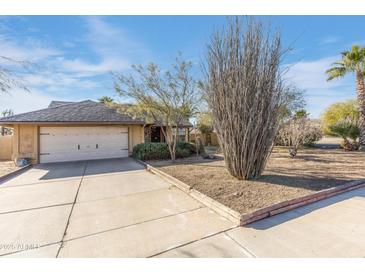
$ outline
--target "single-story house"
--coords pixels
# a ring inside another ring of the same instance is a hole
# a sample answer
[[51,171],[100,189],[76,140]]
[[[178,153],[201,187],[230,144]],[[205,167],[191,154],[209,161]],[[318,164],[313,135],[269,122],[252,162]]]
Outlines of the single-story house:
[[[145,141],[154,142],[163,142],[160,126],[152,125],[146,125],[143,120],[133,118],[129,115],[120,113],[102,103],[87,100],[79,102],[52,101],[47,108],[26,113],[0,118],[0,125],[13,128],[12,160],[23,158],[30,158],[32,163],[45,163],[82,160],[127,157],[131,154],[134,146]],[[192,126],[188,121],[177,128],[182,137],[181,140],[188,141],[188,128]]]

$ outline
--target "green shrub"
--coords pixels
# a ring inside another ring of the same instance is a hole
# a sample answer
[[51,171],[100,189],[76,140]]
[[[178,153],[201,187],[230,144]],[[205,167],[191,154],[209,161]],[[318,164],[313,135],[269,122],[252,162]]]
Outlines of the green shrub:
[[358,150],[359,146],[359,144],[357,140],[359,138],[360,134],[360,129],[358,125],[357,121],[352,121],[348,119],[346,120],[342,120],[329,127],[332,133],[343,138],[343,142],[341,143],[341,147],[347,150]]
[[[167,143],[144,143],[136,145],[133,149],[132,157],[136,159],[143,160],[162,160],[171,158]],[[195,147],[193,144],[185,142],[178,142],[176,149],[176,157],[181,158],[188,157],[194,153]]]
[[196,148],[195,144],[187,142],[180,142],[177,144],[177,148],[184,150],[187,150],[191,153],[196,153]]
[[345,139],[348,138],[355,140],[359,137],[360,133],[360,129],[358,125],[355,123],[351,121],[345,120],[341,120],[343,121],[339,121],[333,125],[332,125],[328,128],[330,129],[332,133]]

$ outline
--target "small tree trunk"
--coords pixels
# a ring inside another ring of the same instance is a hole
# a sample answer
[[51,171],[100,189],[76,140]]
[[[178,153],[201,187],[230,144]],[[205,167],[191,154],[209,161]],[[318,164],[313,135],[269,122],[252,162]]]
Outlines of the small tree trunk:
[[297,147],[294,146],[289,149],[289,153],[292,158],[296,157],[297,153]]
[[[161,125],[161,129],[166,141],[170,154],[172,163],[173,162],[175,162],[176,156],[176,144],[173,131],[173,127],[167,126],[166,127],[166,131]],[[168,131],[170,130],[171,134],[171,137],[170,135],[170,134]]]
[[176,146],[173,146],[172,149],[171,158],[172,162],[175,162],[176,158],[176,149],[175,151]]
[[359,138],[359,150],[364,151],[365,151],[365,90],[363,72],[357,70],[356,75],[356,79],[357,97],[359,108],[360,113],[359,122],[360,135]]
[[198,144],[197,135],[197,128],[195,122],[194,125],[194,131],[195,141],[196,153],[196,157],[198,160],[199,152]]

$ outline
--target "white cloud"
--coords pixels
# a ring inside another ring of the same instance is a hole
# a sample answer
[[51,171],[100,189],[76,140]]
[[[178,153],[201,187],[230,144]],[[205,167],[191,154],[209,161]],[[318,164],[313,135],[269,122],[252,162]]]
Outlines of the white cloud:
[[323,37],[320,41],[320,45],[324,45],[338,43],[341,39],[340,37],[334,36],[325,36],[327,37]]
[[[81,17],[86,27],[86,34],[59,42],[56,47],[51,39],[39,39],[16,36],[8,22],[0,22],[0,55],[23,61],[30,61],[36,64],[31,73],[3,59],[0,59],[0,64],[18,71],[26,86],[30,88],[30,93],[16,89],[12,90],[9,95],[2,95],[0,102],[0,110],[4,108],[12,108],[16,113],[29,111],[46,107],[52,99],[59,98],[59,100],[77,100],[88,99],[93,96],[96,98],[111,91],[111,77],[107,74],[111,71],[122,71],[130,68],[130,64],[145,61],[148,52],[146,48],[129,34],[121,26],[108,24],[102,17]],[[80,46],[83,50],[77,51],[73,50]],[[79,55],[70,57],[68,53]],[[32,32],[29,26],[28,31]]]
[[45,94],[38,90],[33,90],[30,92],[25,91],[21,89],[14,89],[8,94],[2,94],[0,102],[0,110],[8,109],[12,109],[15,114],[46,108],[52,100],[59,100],[59,98],[55,97]]
[[103,59],[100,63],[95,63],[97,64],[87,62],[79,59],[69,60],[65,60],[61,63],[64,69],[69,72],[74,72],[81,73],[85,75],[90,75],[102,74],[110,72],[116,70],[123,70],[130,67],[130,65],[127,61],[120,59],[113,59],[105,58],[107,59]]
[[61,51],[44,46],[33,40],[26,40],[21,42],[21,43],[14,40],[10,37],[5,35],[0,35],[0,49],[1,55],[21,61],[25,61],[38,62],[43,60],[49,58],[61,55],[62,53]]
[[327,57],[316,60],[302,61],[297,63],[291,64],[286,65],[289,69],[285,76],[287,80],[295,83],[299,87],[303,89],[309,89],[313,88],[318,89],[323,89],[336,87],[348,84],[348,79],[347,77],[330,81],[327,81],[327,76],[325,72],[331,67],[331,64],[338,60],[340,56],[330,56],[332,57]]
[[327,81],[327,76],[325,71],[330,68],[332,63],[338,60],[339,56],[331,56],[315,60],[304,60],[294,64],[288,64],[289,70],[285,76],[288,81],[293,83],[298,87],[305,90],[305,96],[307,103],[307,107],[313,118],[318,118],[323,111],[332,103],[347,100],[355,97],[355,85],[353,77],[350,75],[345,76],[344,78]]
[[[134,37],[124,28],[107,23],[102,17],[96,16],[86,17],[86,24],[88,31],[86,38],[92,48],[101,58],[103,62],[113,60],[113,64],[118,63],[125,65],[132,63],[129,61],[133,60],[133,63],[140,62],[144,62],[149,57],[150,53],[146,47]],[[117,67],[118,71],[124,69],[123,65],[118,69],[118,65]]]
[[40,72],[36,74],[29,74],[24,76],[24,81],[27,86],[35,87],[40,88],[44,87],[47,90],[53,90],[55,91],[72,87],[74,89],[83,88],[81,89],[96,88],[100,85],[94,80],[86,79],[82,77],[78,77],[78,75],[74,75],[71,73],[46,72]]

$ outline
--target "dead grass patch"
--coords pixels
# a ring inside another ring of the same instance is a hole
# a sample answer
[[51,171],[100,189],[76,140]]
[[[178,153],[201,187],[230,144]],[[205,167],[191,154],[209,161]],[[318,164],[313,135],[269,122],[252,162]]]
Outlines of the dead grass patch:
[[0,177],[4,176],[5,175],[10,173],[19,169],[19,167],[16,167],[13,161],[0,161]]

